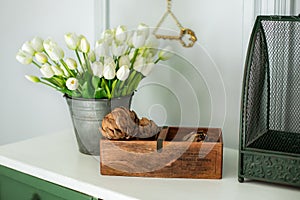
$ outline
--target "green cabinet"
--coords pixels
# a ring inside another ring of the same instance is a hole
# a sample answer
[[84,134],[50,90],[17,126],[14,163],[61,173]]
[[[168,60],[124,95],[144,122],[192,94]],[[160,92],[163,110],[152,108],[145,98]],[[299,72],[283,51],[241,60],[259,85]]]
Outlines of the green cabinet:
[[34,177],[11,169],[0,165],[0,200],[97,200],[94,198],[89,196],[75,191]]

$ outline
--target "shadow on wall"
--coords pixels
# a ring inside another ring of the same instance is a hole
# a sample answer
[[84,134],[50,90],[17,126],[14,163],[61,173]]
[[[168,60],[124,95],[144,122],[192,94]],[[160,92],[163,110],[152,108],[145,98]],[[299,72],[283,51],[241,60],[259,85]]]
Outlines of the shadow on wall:
[[[198,59],[196,61],[189,58],[183,57],[181,53],[175,52],[172,59],[156,66],[152,74],[143,80],[134,97],[132,108],[138,111],[138,115],[150,117],[160,125],[200,126],[223,127],[226,113],[225,112],[225,90],[222,78],[216,72],[217,68],[213,62],[203,49],[198,46],[192,52],[196,52],[198,56],[191,54],[191,56]],[[213,110],[219,107],[223,107],[221,109]],[[197,66],[192,64],[197,62]],[[173,48],[177,50],[182,48]]]

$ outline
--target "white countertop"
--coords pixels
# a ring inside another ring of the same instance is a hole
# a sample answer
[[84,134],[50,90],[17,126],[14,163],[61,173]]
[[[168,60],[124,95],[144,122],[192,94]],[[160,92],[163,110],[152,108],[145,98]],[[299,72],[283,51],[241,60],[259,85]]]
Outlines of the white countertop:
[[99,165],[99,158],[79,153],[73,131],[70,130],[31,139],[16,143],[5,145],[0,147],[0,164],[31,175],[95,197],[107,200],[123,200],[136,199],[151,200],[170,199],[174,200],[178,199],[191,200],[197,199],[210,200],[223,199],[234,200],[268,200],[280,200],[284,199],[293,200],[300,200],[300,189],[298,188],[252,181],[243,183],[237,182],[237,163],[238,153],[236,150],[224,148],[223,175],[223,179],[219,180],[191,179],[174,179],[125,177],[109,176],[104,176],[100,175]]

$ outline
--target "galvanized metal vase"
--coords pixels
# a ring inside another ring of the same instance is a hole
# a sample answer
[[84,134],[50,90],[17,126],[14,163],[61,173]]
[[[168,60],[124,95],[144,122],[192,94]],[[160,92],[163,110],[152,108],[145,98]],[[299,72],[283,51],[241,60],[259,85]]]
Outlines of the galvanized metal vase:
[[74,98],[70,97],[66,95],[65,96],[69,109],[73,124],[74,130],[76,137],[80,153],[91,155],[96,155],[96,156],[100,154],[100,143],[101,133],[99,129],[101,126],[103,117],[113,110],[114,108],[122,106],[130,109],[133,93],[130,95],[116,98],[108,99],[96,99]]

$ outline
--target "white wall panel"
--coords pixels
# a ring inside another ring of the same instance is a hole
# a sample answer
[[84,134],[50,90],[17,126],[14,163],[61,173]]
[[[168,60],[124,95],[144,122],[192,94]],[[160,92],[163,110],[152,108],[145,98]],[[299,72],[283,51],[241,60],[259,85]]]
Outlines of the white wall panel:
[[0,5],[0,25],[1,29],[0,46],[0,86],[1,90],[0,111],[0,123],[1,127],[0,138],[0,144],[12,142],[23,139],[66,129],[71,129],[72,126],[66,103],[61,94],[45,86],[31,83],[24,78],[24,74],[39,74],[39,71],[32,65],[22,65],[16,61],[15,56],[18,50],[25,41],[29,40],[35,36],[46,38],[50,36],[66,49],[63,35],[68,32],[75,32],[84,34],[93,41],[94,29],[93,1],[77,0],[28,0],[24,1],[12,0],[1,0]]
[[[173,11],[183,26],[193,29],[197,35],[198,41],[194,47],[189,49],[184,48],[177,42],[164,41],[164,45],[171,45],[176,53],[173,59],[158,66],[150,76],[144,79],[138,91],[134,96],[133,107],[139,115],[151,117],[160,124],[217,126],[223,128],[226,146],[237,147],[238,141],[240,97],[245,51],[254,19],[256,14],[285,13],[291,12],[300,13],[300,1],[286,0],[243,0],[188,0],[184,1],[173,0]],[[94,37],[98,37],[105,23],[103,16],[103,0],[88,1],[84,0],[45,0],[41,1],[35,0],[20,1],[14,0],[1,0],[0,17],[1,36],[0,61],[2,72],[0,76],[1,89],[0,120],[1,127],[0,144],[11,142],[51,132],[72,128],[71,122],[65,101],[59,93],[41,85],[33,84],[24,79],[24,75],[38,73],[33,66],[23,66],[15,61],[15,54],[24,41],[38,35],[42,37],[52,36],[59,44],[64,45],[63,34],[72,31],[84,34],[94,42]],[[132,29],[142,22],[155,26],[165,10],[166,0],[110,0],[110,23],[112,27],[123,24]]]

